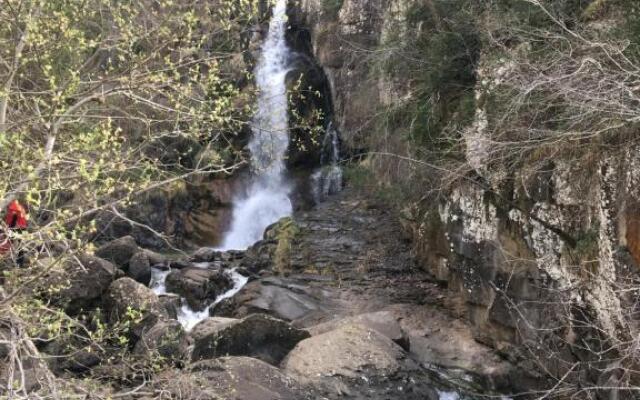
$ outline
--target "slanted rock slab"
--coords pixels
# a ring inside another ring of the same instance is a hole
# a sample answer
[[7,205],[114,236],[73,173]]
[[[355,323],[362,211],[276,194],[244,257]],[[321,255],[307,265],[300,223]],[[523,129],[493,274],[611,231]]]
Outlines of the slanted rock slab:
[[198,329],[192,356],[193,361],[215,358],[223,356],[250,356],[277,366],[285,356],[295,347],[297,343],[309,337],[307,330],[296,329],[286,322],[263,314],[255,314],[238,321],[220,324],[211,324],[206,333],[204,325]]

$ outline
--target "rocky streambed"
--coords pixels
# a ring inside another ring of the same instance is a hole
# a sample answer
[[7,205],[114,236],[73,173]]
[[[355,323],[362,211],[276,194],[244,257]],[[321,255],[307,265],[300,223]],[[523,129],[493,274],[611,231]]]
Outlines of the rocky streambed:
[[[130,391],[124,398],[230,399],[442,399],[473,398],[514,392],[527,386],[527,374],[495,355],[490,349],[474,341],[466,324],[443,305],[446,292],[414,264],[410,247],[396,218],[384,207],[347,190],[312,209],[284,219],[268,228],[263,239],[245,251],[220,252],[206,247],[188,256],[165,256],[140,248],[132,238],[124,237],[101,246],[94,255],[81,257],[77,268],[67,268],[66,276],[50,276],[48,282],[65,281],[64,289],[48,296],[48,300],[74,316],[101,309],[104,323],[113,328],[126,325],[126,341],[108,351],[87,348],[83,343],[60,342],[54,338],[35,343],[51,374],[61,381],[96,379],[95,399]],[[35,364],[27,379],[30,390],[38,391],[43,364]],[[153,272],[165,277],[163,290],[151,289]],[[151,360],[162,360],[151,376],[139,367]],[[189,321],[202,320],[196,324],[185,323],[185,309],[199,315]],[[113,355],[124,350],[128,357],[118,358]],[[234,276],[245,277],[240,285]]]

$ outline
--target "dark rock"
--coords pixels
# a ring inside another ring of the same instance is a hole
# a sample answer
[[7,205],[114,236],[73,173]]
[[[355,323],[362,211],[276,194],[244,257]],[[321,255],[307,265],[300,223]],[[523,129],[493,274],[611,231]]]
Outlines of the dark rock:
[[169,317],[169,318],[173,319],[177,319],[178,311],[181,306],[181,299],[179,295],[171,293],[166,293],[168,294],[163,294],[158,296],[161,304],[164,309]]
[[192,257],[193,261],[198,262],[210,262],[215,260],[219,258],[220,253],[221,252],[213,248],[208,247],[201,248],[193,253]]
[[140,355],[159,355],[165,359],[174,360],[178,360],[183,359],[187,352],[188,341],[187,340],[187,335],[179,321],[173,320],[167,321],[160,321],[148,330],[143,333],[141,338],[135,346],[134,353]]
[[164,393],[170,398],[192,399],[249,400],[312,400],[323,398],[311,389],[304,387],[291,377],[274,367],[258,359],[246,357],[222,357],[215,360],[206,360],[195,363],[185,370],[168,370],[160,373],[154,381],[155,389]]
[[169,260],[168,263],[169,268],[174,269],[182,269],[187,268],[194,267],[194,264],[188,261],[184,260]]
[[195,346],[192,355],[192,361],[220,357],[226,355],[240,355],[254,357],[277,366],[283,358],[294,348],[297,343],[310,336],[307,331],[294,328],[286,322],[261,314],[255,314],[239,321],[220,324],[212,324],[209,328],[209,332],[199,332],[200,338],[195,341]]
[[97,256],[112,262],[117,266],[125,270],[128,268],[128,264],[133,255],[137,253],[139,249],[137,244],[134,238],[130,236],[124,236],[124,237],[114,240],[100,247],[95,253]]
[[49,343],[41,350],[48,355],[46,359],[52,372],[58,375],[66,371],[77,373],[82,373],[87,371],[99,364],[102,360],[102,355],[99,348],[80,343],[73,343],[73,339],[69,339],[72,341],[66,340],[56,340]]
[[151,280],[151,264],[148,256],[146,252],[142,251],[139,251],[133,255],[129,261],[129,267],[127,273],[128,276],[141,283],[148,286]]
[[144,249],[145,254],[146,254],[148,259],[151,266],[155,268],[162,269],[166,267],[168,262],[168,258],[162,254],[146,249]]
[[218,330],[227,325],[238,322],[239,320],[234,318],[214,317],[209,317],[200,322],[191,329],[189,336],[195,341],[202,339],[213,332]]
[[103,259],[89,255],[81,255],[76,258],[69,258],[60,269],[54,268],[47,277],[39,283],[39,291],[42,297],[46,298],[56,305],[63,307],[68,314],[76,314],[82,310],[92,309],[99,305],[102,297],[111,284],[121,273],[113,264]]
[[171,272],[166,279],[166,286],[168,291],[179,294],[185,298],[189,306],[196,310],[202,310],[213,300],[220,294],[232,286],[232,282],[230,278],[221,271],[194,267],[188,267],[181,270]]
[[130,325],[130,331],[134,343],[142,336],[144,332],[152,327],[159,321],[168,317],[156,294],[150,289],[130,278],[121,278],[111,284],[107,293],[105,304],[108,314],[109,323],[128,322]]

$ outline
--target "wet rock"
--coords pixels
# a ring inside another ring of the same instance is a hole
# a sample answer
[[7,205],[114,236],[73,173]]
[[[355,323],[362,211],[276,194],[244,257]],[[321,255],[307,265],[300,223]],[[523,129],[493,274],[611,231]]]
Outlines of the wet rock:
[[142,251],[139,251],[133,255],[129,261],[129,267],[127,273],[127,275],[138,282],[148,286],[151,280],[151,264],[148,256],[146,252]]
[[112,262],[117,266],[125,270],[128,268],[129,261],[139,250],[138,246],[134,238],[130,236],[124,236],[124,237],[114,240],[100,247],[95,253],[97,256]]
[[171,398],[194,399],[245,400],[308,400],[321,398],[311,390],[304,388],[293,379],[274,367],[258,359],[246,357],[222,357],[215,360],[208,360],[197,362],[191,365],[187,371],[169,370],[159,374],[154,380],[156,390],[161,390]]
[[157,295],[150,289],[130,278],[121,278],[111,284],[107,293],[105,301],[109,322],[114,323],[126,321],[130,323],[130,332],[135,343],[142,336],[144,332],[152,327],[161,320],[168,317]]
[[157,323],[147,331],[143,333],[141,338],[135,346],[134,353],[140,355],[160,356],[165,359],[174,360],[178,360],[183,359],[187,352],[188,343],[187,339],[187,335],[181,324],[175,320],[161,321]]
[[179,295],[171,293],[167,293],[158,296],[161,304],[168,316],[172,319],[177,319],[178,311],[181,306],[181,299]]
[[191,308],[200,311],[204,309],[209,303],[222,293],[232,287],[232,281],[227,275],[218,270],[193,267],[188,267],[180,270],[171,272],[166,279],[166,286],[168,291],[179,294],[184,297]]
[[307,331],[294,328],[286,322],[261,314],[255,314],[241,320],[227,323],[209,325],[207,331],[202,327],[198,333],[199,339],[195,341],[192,357],[193,361],[220,357],[226,355],[237,355],[254,357],[275,365],[279,363],[297,343],[310,336]]
[[265,313],[284,320],[294,321],[326,315],[328,308],[332,302],[331,292],[320,288],[316,288],[303,284],[299,281],[295,282],[283,278],[269,277],[250,282],[233,298],[222,302],[215,306],[213,310],[214,315],[240,317],[244,317],[253,313]]
[[81,255],[76,258],[67,259],[60,268],[54,268],[47,277],[40,282],[38,290],[44,298],[48,299],[54,304],[64,308],[66,312],[73,315],[83,310],[92,309],[99,305],[103,296],[113,281],[122,274],[113,264],[103,259],[89,255]]

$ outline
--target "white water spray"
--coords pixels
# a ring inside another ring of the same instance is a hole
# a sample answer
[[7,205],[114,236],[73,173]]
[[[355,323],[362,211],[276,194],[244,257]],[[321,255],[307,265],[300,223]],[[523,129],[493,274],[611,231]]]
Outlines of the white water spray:
[[246,197],[235,201],[231,226],[220,249],[245,249],[261,239],[266,228],[283,217],[291,215],[293,210],[289,195],[290,189],[285,179],[286,166],[285,157],[289,145],[288,124],[288,102],[285,79],[288,71],[289,49],[285,40],[285,33],[287,24],[286,7],[286,0],[278,0],[273,9],[273,15],[270,22],[268,35],[262,46],[261,57],[256,67],[255,76],[259,94],[257,101],[257,111],[252,124],[253,135],[249,146],[254,177]]
[[[252,138],[249,144],[251,155],[251,165],[254,176],[246,196],[235,200],[231,227],[225,236],[224,243],[216,250],[243,250],[261,239],[266,228],[283,217],[291,215],[293,210],[289,196],[290,188],[285,179],[286,166],[285,157],[289,145],[288,124],[288,102],[285,78],[289,69],[287,64],[289,51],[284,38],[287,24],[286,8],[287,0],[278,0],[273,9],[273,15],[270,22],[268,35],[262,46],[261,57],[256,67],[255,76],[259,94],[257,101],[257,111],[252,122]],[[233,287],[216,298],[214,302],[202,311],[194,311],[184,302],[178,313],[178,319],[187,331],[209,316],[210,309],[221,301],[233,296],[247,283],[248,278],[232,270],[226,272],[233,281]],[[166,293],[165,279],[169,272],[155,271],[151,287],[158,294]],[[209,265],[200,265],[202,269]]]
[[321,167],[311,176],[314,200],[318,203],[324,200],[327,196],[339,192],[342,188],[343,177],[341,168],[338,163],[340,158],[339,151],[339,144],[338,133],[331,123],[329,123],[323,140],[321,152]]

